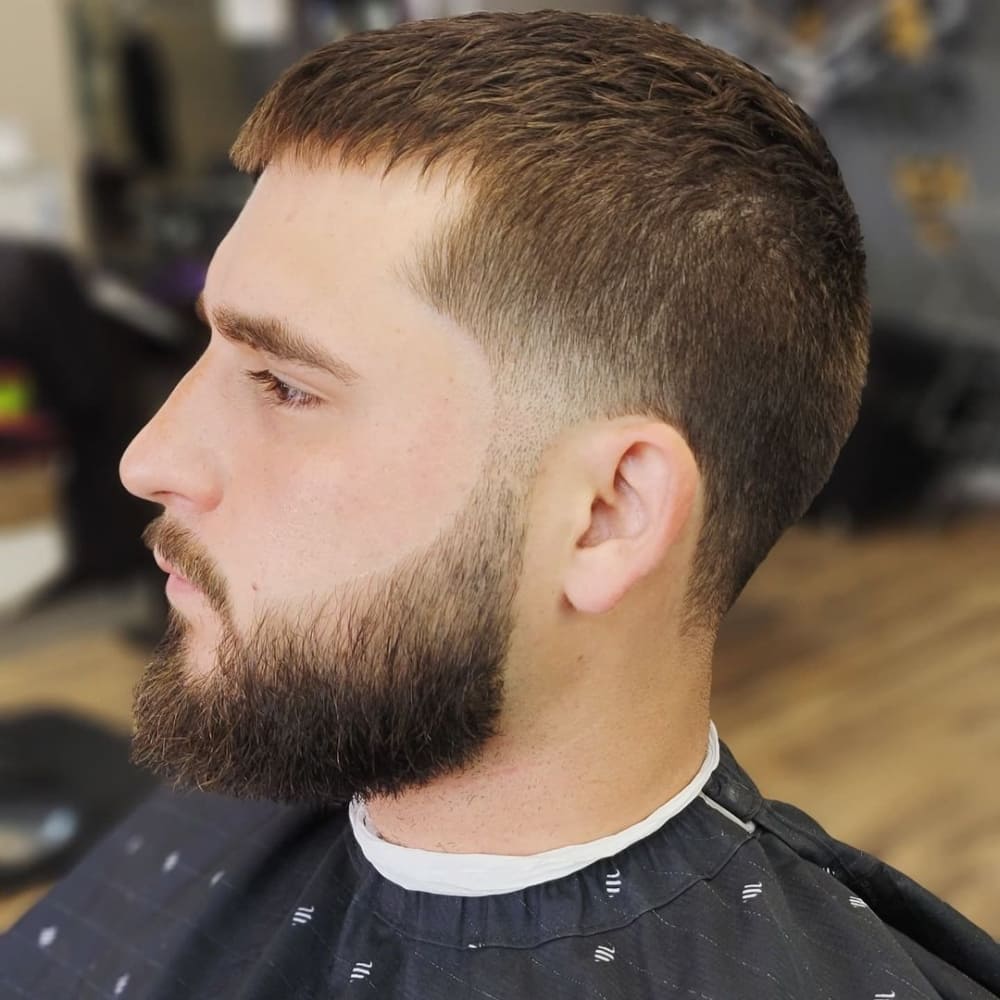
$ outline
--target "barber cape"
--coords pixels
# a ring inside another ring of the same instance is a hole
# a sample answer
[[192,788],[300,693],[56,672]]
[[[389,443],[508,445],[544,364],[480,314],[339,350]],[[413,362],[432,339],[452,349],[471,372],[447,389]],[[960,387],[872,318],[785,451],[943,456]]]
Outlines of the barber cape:
[[383,841],[389,856],[380,860],[363,813],[347,808],[323,811],[159,789],[0,940],[0,997],[24,1000],[224,1000],[319,1000],[366,997],[382,1000],[662,1000],[983,1000],[1000,996],[1000,946],[955,911],[884,862],[832,839],[810,818],[792,806],[764,799],[724,745],[716,744],[715,758],[681,809],[650,833],[572,872],[512,891],[481,895],[414,890],[382,874],[408,850]]

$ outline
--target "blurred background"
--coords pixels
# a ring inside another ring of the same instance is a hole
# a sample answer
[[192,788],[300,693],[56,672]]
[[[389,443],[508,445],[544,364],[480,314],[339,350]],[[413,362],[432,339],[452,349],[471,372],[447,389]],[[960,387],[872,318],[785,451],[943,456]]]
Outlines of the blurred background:
[[[768,796],[796,802],[841,837],[902,868],[990,931],[1000,936],[1000,201],[1000,4],[993,0],[614,0],[576,8],[637,12],[668,21],[761,67],[817,119],[840,162],[866,231],[875,319],[871,372],[859,423],[828,485],[805,520],[780,542],[725,622],[717,662],[715,717],[721,734]],[[129,497],[117,481],[117,459],[202,348],[192,307],[214,248],[239,211],[251,184],[228,166],[227,150],[242,120],[276,75],[300,53],[354,31],[475,9],[456,0],[5,0],[0,6],[0,930],[8,925],[113,822],[150,790],[152,780],[127,764],[131,688],[165,623],[164,580],[138,536],[159,509]]]

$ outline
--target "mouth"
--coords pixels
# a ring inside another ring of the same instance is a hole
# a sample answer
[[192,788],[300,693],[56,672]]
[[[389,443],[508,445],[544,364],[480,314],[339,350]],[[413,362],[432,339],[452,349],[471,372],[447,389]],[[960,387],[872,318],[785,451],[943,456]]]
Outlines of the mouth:
[[154,560],[159,568],[164,572],[178,580],[193,586],[189,580],[185,577],[169,562],[162,556],[158,550],[154,549],[153,554]]

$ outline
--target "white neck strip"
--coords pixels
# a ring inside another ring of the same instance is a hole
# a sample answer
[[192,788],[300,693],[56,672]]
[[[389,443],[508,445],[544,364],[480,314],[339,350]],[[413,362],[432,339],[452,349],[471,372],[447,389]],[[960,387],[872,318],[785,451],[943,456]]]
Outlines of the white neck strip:
[[719,761],[719,746],[716,728],[710,721],[707,754],[699,771],[685,787],[646,818],[620,832],[586,843],[570,845],[527,856],[466,853],[436,852],[396,845],[379,837],[363,802],[355,798],[349,805],[349,817],[355,838],[366,858],[382,876],[406,889],[453,896],[483,896],[507,893],[567,876],[603,858],[613,856],[656,831],[690,804],[701,792]]

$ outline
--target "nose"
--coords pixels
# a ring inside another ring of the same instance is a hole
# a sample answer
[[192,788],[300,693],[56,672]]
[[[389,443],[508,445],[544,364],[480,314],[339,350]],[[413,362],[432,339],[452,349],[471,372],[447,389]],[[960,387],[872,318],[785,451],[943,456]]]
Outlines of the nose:
[[131,442],[120,460],[119,474],[124,487],[135,496],[176,509],[188,508],[189,513],[203,513],[214,509],[221,500],[222,475],[219,465],[219,449],[213,440],[211,395],[205,382],[207,375],[203,368],[204,357],[183,378],[159,410]]

